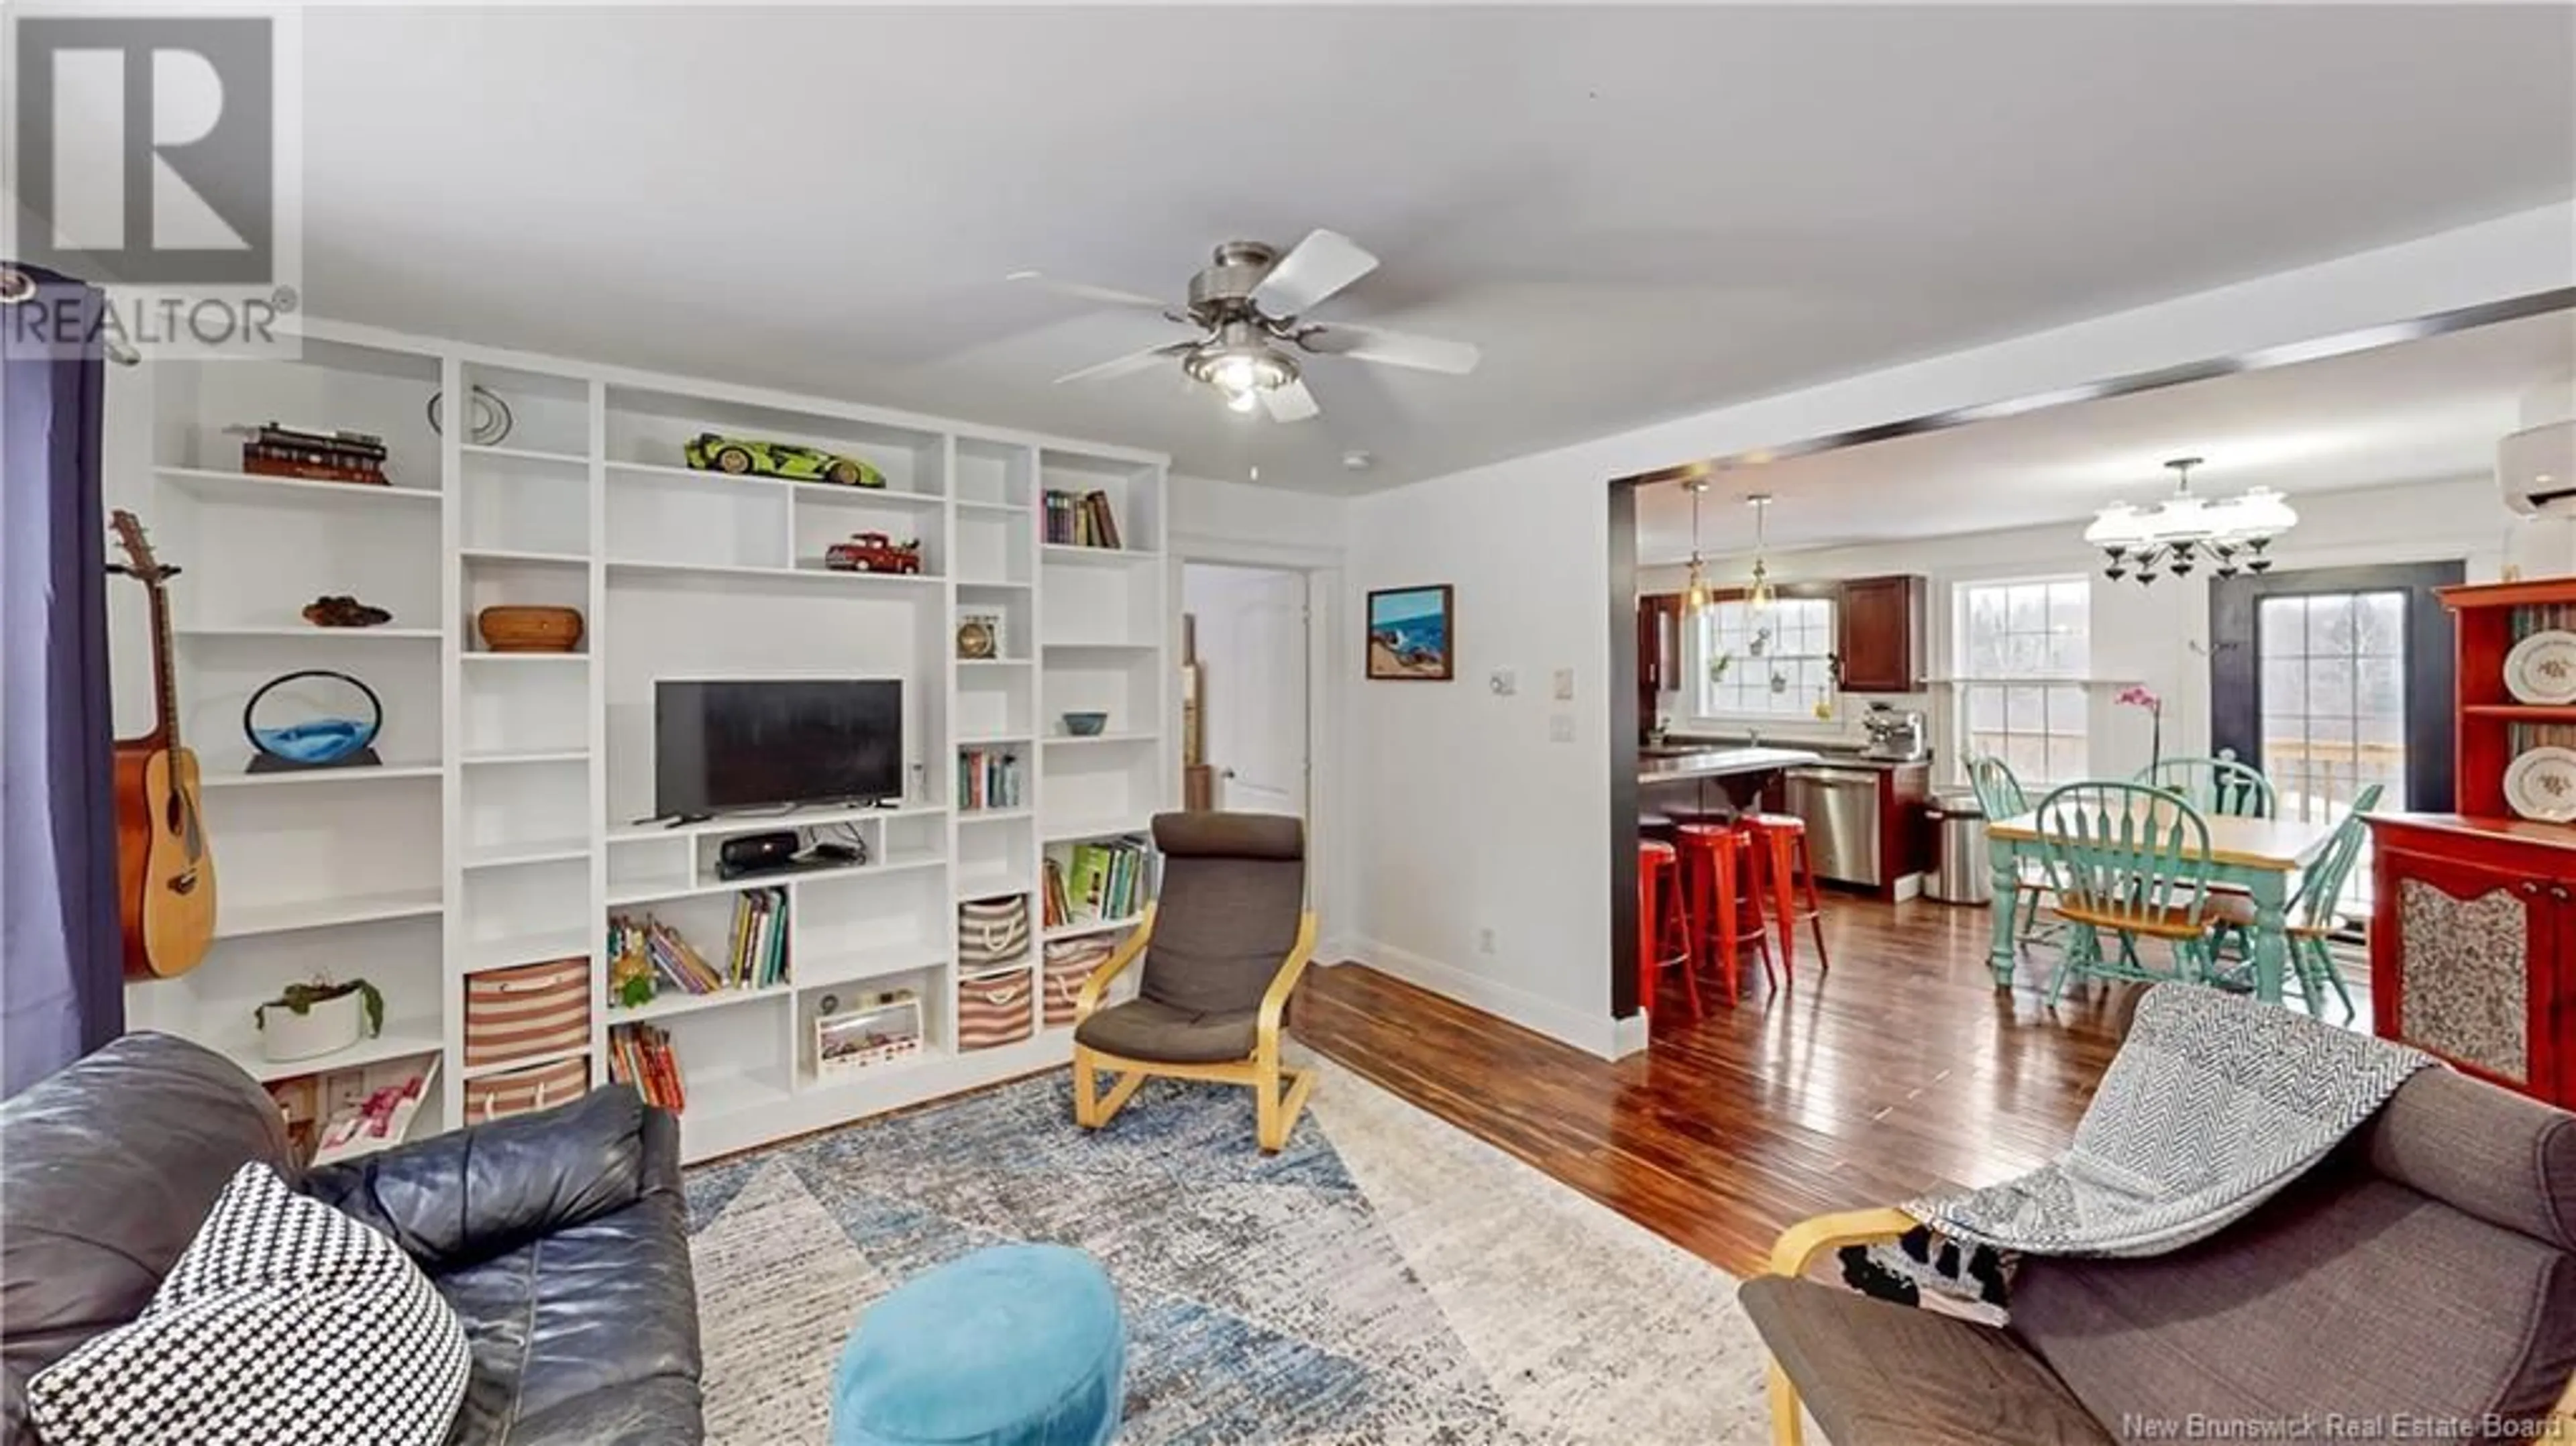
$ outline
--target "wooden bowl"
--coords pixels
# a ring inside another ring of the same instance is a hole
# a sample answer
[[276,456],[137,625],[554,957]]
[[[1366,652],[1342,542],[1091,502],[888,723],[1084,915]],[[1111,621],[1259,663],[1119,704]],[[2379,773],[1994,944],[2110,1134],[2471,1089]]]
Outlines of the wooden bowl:
[[584,624],[581,612],[573,607],[542,605],[498,605],[482,609],[476,616],[477,626],[489,651],[511,653],[564,653],[573,651],[582,639]]

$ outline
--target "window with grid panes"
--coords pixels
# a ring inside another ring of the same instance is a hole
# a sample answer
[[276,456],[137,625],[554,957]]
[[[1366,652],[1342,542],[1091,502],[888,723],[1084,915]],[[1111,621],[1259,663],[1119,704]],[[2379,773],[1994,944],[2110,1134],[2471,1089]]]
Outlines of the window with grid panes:
[[2086,778],[2089,765],[2089,697],[2082,680],[2089,668],[2089,581],[2079,577],[1961,585],[1958,589],[1957,668],[1960,733],[1969,756],[2000,756],[2034,795],[2042,788]]
[[1837,637],[1836,607],[1830,598],[1777,598],[1766,608],[1755,610],[1739,599],[1715,602],[1697,616],[1688,632],[1693,642],[1694,709],[1699,717],[1812,717],[1818,704],[1833,701],[1832,659]]

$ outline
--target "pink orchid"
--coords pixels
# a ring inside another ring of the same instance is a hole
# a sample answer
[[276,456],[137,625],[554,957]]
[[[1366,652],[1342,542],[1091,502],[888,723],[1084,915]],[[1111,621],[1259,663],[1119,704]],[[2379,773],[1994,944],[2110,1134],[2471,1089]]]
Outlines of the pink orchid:
[[2117,704],[2141,707],[2160,718],[2163,700],[2143,686],[2132,685],[2118,694],[2115,700]]

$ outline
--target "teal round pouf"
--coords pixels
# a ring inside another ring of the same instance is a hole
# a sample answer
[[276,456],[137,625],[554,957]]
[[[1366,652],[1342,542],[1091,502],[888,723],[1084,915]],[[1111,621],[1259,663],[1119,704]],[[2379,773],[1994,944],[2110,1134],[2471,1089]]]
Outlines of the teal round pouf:
[[1063,1246],[1016,1244],[982,1250],[920,1275],[871,1306],[848,1341],[836,1373],[832,1412],[832,1446],[1106,1446],[1115,1436],[1123,1406],[1125,1334],[1114,1287],[1086,1253]]

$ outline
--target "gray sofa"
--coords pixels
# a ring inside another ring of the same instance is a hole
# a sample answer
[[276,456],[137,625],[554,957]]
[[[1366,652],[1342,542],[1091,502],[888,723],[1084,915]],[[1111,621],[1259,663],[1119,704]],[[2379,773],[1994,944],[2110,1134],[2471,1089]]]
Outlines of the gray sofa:
[[1794,1277],[1797,1267],[1861,1233],[1808,1232],[1781,1273],[1746,1281],[1740,1296],[1789,1382],[1834,1446],[2092,1446],[2096,1443],[2209,1439],[2332,1439],[2330,1421],[2386,1439],[2489,1440],[2576,1439],[2576,1421],[2549,1422],[2576,1374],[2576,1117],[2443,1069],[2417,1073],[2334,1158],[2210,1241],[2162,1257],[2128,1260],[2025,1259],[2011,1291],[2011,1327],[1997,1330]]
[[26,1380],[94,1335],[133,1320],[189,1243],[224,1185],[245,1162],[267,1161],[291,1184],[383,1232],[410,1253],[462,1319],[474,1369],[449,1446],[694,1446],[701,1441],[700,1348],[674,1117],[644,1106],[631,1088],[604,1089],[558,1109],[437,1136],[344,1165],[300,1172],[269,1095],[224,1057],[165,1034],[125,1037],[0,1106],[0,1441],[37,1446],[26,1419]]

